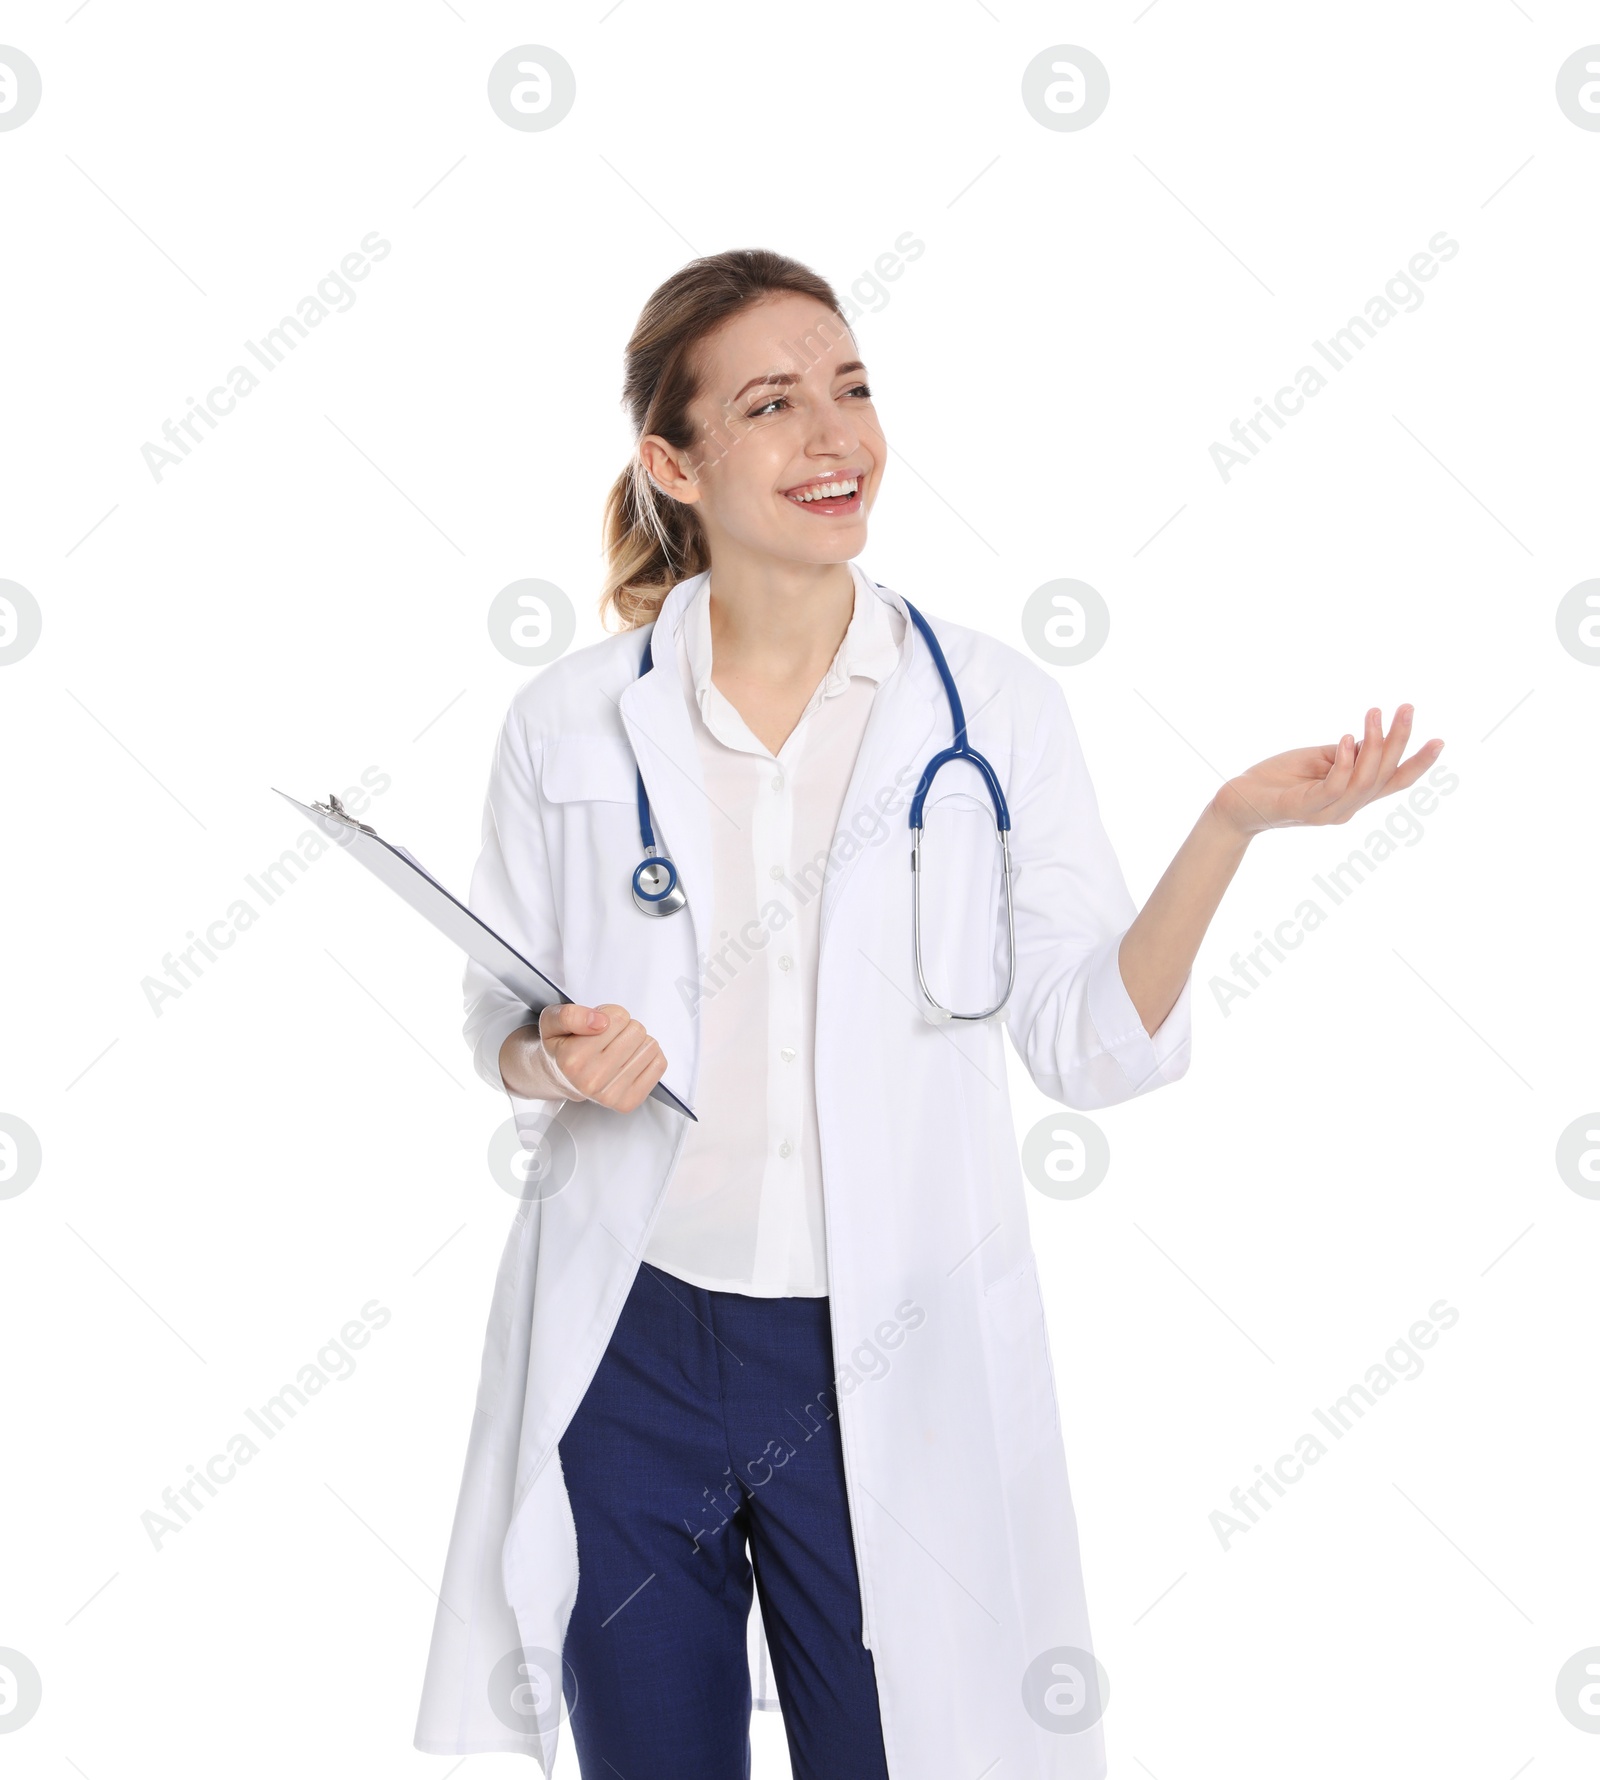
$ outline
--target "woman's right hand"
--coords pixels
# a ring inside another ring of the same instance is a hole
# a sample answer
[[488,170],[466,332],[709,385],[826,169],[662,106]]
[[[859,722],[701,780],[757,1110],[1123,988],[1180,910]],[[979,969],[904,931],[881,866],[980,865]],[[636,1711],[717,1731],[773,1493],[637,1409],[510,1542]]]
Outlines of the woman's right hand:
[[536,1041],[534,1029],[525,1026],[507,1037],[499,1060],[503,1079],[513,1094],[523,1093],[537,1077],[536,1056],[540,1046],[581,1096],[622,1113],[634,1110],[646,1098],[665,1072],[666,1060],[658,1042],[617,1003],[590,1008],[575,1003],[547,1006],[540,1015]]

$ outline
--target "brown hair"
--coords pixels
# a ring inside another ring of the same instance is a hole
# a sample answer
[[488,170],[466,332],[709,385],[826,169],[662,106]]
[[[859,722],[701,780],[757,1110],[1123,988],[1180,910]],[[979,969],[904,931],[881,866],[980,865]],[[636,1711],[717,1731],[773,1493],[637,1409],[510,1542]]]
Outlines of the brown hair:
[[[687,449],[696,437],[689,410],[699,391],[699,367],[693,350],[728,319],[768,295],[787,292],[813,297],[843,317],[836,293],[826,280],[795,260],[765,249],[730,250],[691,261],[659,286],[645,303],[626,349],[623,403],[632,421],[636,442],[654,433],[676,448]],[[696,509],[665,494],[652,481],[636,451],[632,460],[614,482],[606,501],[601,532],[607,567],[599,603],[602,623],[625,631],[652,621],[671,587],[711,566],[708,543]]]

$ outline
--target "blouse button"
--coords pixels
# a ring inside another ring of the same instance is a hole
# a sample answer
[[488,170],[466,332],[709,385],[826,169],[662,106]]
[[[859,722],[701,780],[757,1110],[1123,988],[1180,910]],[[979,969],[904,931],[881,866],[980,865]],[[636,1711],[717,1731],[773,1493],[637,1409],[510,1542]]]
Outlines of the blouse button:
[[777,960],[778,965],[781,970],[787,971],[792,968],[792,958],[786,954],[780,956]]
[[769,869],[769,876],[775,880],[781,880],[783,876],[783,867],[778,864],[774,864]]
[[790,1047],[785,1047],[780,1050],[780,1056],[783,1061],[788,1062],[794,1061],[797,1053],[795,1049]]
[[781,1158],[787,1159],[793,1150],[790,1141],[786,1139],[778,1145],[778,1153]]
[[784,783],[783,779],[781,775],[772,777],[771,786],[774,791],[782,791]]

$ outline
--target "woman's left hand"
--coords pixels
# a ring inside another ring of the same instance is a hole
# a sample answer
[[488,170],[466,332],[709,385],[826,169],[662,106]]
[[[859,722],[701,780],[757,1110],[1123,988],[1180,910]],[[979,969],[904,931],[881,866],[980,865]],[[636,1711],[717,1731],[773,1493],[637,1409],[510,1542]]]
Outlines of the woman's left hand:
[[1401,759],[1412,725],[1413,707],[1401,704],[1386,738],[1379,707],[1367,711],[1363,738],[1358,746],[1348,733],[1336,744],[1292,750],[1267,759],[1225,783],[1212,801],[1218,814],[1245,839],[1265,829],[1285,826],[1342,824],[1368,803],[1409,787],[1436,759],[1444,744],[1438,737],[1427,742],[1408,759]]

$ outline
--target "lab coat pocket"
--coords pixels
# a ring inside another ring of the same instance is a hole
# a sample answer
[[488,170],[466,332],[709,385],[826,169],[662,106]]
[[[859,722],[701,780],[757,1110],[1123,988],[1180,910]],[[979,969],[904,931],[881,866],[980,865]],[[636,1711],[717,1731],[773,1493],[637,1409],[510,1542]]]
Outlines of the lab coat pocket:
[[635,762],[625,736],[614,733],[558,733],[545,738],[537,768],[544,823],[551,840],[552,874],[562,951],[559,980],[568,994],[581,1003],[618,1002],[636,1012],[640,983],[630,964],[639,916],[628,892],[629,877],[642,852],[637,819]]
[[558,803],[592,801],[632,803],[636,801],[636,765],[626,737],[609,734],[556,734],[545,738],[539,775],[540,790],[547,801]]
[[693,972],[694,937],[689,915],[664,923],[643,917],[630,894],[632,874],[644,855],[637,804],[638,767],[625,733],[593,731],[546,735],[537,766],[543,823],[551,841],[555,918],[560,934],[560,984],[579,1004],[617,1003],[642,1021],[666,1051],[674,1087],[693,1050],[687,1012],[676,984],[681,975]]
[[985,1302],[993,1336],[991,1344],[991,1379],[1001,1450],[1020,1464],[1058,1435],[1060,1426],[1051,1355],[1036,1262],[1030,1252],[1020,1267],[986,1287]]

